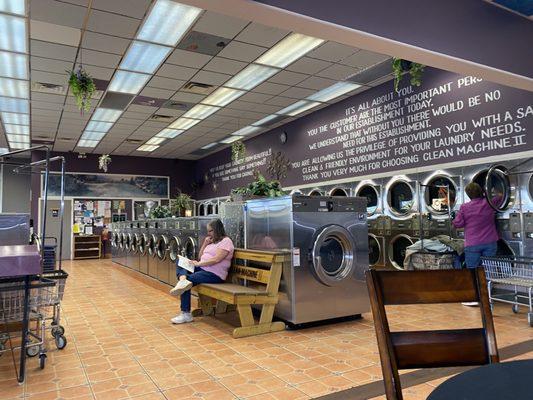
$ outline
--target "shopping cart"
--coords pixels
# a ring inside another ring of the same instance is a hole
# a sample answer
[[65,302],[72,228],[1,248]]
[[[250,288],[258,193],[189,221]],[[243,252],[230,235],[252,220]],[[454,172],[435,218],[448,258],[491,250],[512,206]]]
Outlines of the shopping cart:
[[[491,305],[496,301],[512,304],[512,308],[513,312],[517,313],[521,305],[525,306],[529,305],[528,320],[529,325],[533,327],[533,303],[532,299],[533,285],[533,258],[525,257],[516,257],[503,256],[499,257],[481,257],[482,263],[485,269],[488,285],[489,298]],[[493,290],[496,283],[501,290],[503,287],[504,293],[493,294]],[[505,286],[514,288],[511,291],[505,291]],[[521,294],[520,288],[524,289],[528,295]],[[527,300],[528,304],[521,302],[521,298]]]

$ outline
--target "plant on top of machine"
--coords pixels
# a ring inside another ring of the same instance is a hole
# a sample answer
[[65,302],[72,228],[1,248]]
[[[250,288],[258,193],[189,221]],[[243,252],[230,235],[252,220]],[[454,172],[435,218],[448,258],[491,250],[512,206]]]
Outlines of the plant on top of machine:
[[174,215],[179,216],[184,216],[186,210],[192,210],[192,201],[191,197],[187,194],[179,191],[175,197],[172,201],[172,206],[171,210]]
[[151,210],[150,214],[150,218],[155,218],[153,219],[162,218],[169,218],[173,215],[172,214],[168,206],[162,206],[158,205]]
[[424,70],[425,66],[421,64],[413,62],[399,58],[393,58],[392,67],[393,72],[394,76],[394,87],[396,92],[400,91],[399,90],[399,84],[402,79],[404,73],[409,71],[410,77],[410,84],[413,86],[420,86],[422,82],[422,74]]
[[254,172],[255,180],[246,186],[233,189],[232,194],[233,198],[240,197],[244,198],[249,197],[279,197],[284,195],[280,182],[278,180],[274,180],[268,181],[259,171]]
[[84,111],[89,111],[91,107],[91,99],[93,95],[96,90],[96,86],[91,76],[80,66],[77,72],[73,71],[66,71],[70,74],[68,83],[73,94],[76,100],[77,107],[81,111],[82,115]]

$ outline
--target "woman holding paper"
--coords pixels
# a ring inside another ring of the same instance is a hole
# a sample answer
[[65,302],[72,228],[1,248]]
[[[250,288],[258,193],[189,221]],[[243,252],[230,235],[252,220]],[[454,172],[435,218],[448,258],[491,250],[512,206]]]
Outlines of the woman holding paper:
[[177,316],[171,319],[171,323],[178,324],[192,322],[193,318],[191,314],[191,288],[196,285],[202,283],[223,283],[226,279],[233,255],[234,247],[232,240],[226,235],[224,227],[220,219],[214,219],[207,226],[207,236],[203,242],[200,249],[199,254],[200,261],[189,261],[194,271],[192,273],[188,270],[177,265],[176,272],[178,278],[178,282],[174,288],[169,293],[173,295],[181,295],[181,313]]

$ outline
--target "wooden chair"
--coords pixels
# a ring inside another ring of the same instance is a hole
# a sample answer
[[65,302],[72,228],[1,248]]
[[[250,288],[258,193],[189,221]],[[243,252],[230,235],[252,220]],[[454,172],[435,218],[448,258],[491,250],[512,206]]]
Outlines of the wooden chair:
[[[495,334],[488,296],[486,279],[483,268],[476,269],[419,271],[383,271],[371,270],[367,271],[367,281],[382,369],[387,400],[403,400],[398,370],[406,369],[480,365],[499,362],[499,358]],[[390,331],[385,309],[386,305],[447,303],[479,301],[483,328],[469,329],[396,332]]]

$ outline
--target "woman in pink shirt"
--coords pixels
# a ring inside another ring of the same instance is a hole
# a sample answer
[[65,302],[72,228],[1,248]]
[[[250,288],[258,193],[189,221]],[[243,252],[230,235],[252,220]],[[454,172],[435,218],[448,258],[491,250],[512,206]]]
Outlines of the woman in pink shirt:
[[201,283],[223,283],[227,276],[233,255],[234,247],[232,240],[226,234],[223,224],[219,219],[215,219],[207,224],[207,236],[203,242],[199,252],[200,261],[192,261],[195,268],[193,274],[185,269],[177,266],[176,271],[178,282],[174,288],[169,292],[173,295],[181,295],[181,313],[177,316],[171,319],[171,323],[178,324],[192,322],[193,318],[190,312],[191,308],[191,288]]

